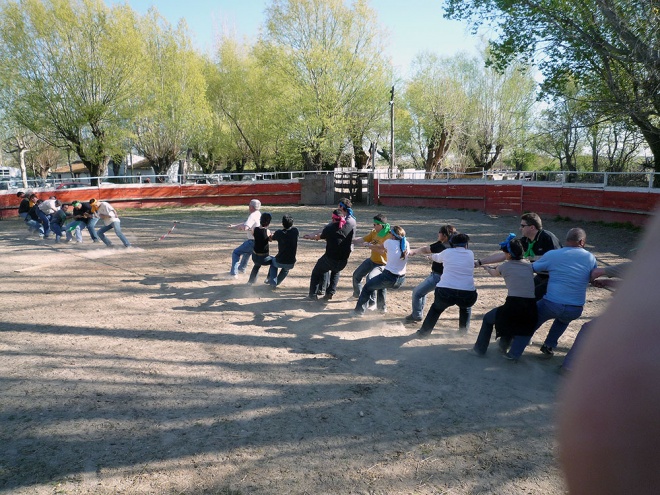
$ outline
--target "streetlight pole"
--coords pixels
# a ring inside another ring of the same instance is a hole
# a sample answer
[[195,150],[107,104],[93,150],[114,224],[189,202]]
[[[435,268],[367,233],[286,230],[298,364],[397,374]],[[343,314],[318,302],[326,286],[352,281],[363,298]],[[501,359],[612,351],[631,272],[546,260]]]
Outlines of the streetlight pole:
[[390,101],[390,122],[391,126],[390,133],[391,142],[390,157],[390,167],[389,171],[388,178],[392,178],[394,168],[395,164],[394,153],[394,115],[393,111],[394,105],[394,86],[392,86],[390,92],[391,96]]

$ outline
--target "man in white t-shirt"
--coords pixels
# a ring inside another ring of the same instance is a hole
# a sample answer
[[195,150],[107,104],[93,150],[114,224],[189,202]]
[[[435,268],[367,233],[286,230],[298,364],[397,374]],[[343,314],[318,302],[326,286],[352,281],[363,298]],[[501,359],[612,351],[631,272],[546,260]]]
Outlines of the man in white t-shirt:
[[120,223],[120,219],[119,219],[115,209],[107,202],[100,202],[97,211],[101,221],[105,225],[97,231],[97,235],[104,243],[107,247],[111,247],[113,245],[104,235],[107,231],[114,228],[116,236],[121,240],[125,247],[131,247],[130,243],[121,231]]
[[232,252],[232,263],[230,271],[230,277],[238,278],[238,273],[243,273],[245,272],[254,247],[254,239],[252,233],[252,229],[260,225],[261,211],[260,213],[261,202],[257,199],[252,199],[249,204],[249,214],[247,218],[243,223],[237,224],[230,224],[228,228],[233,228],[239,230],[246,231],[247,239]]

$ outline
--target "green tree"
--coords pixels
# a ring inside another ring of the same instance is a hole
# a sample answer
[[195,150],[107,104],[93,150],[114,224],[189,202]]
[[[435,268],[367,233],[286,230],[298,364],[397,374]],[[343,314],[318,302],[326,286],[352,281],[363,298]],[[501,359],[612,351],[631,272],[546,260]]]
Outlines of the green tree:
[[465,141],[464,151],[474,167],[490,170],[503,153],[512,153],[521,146],[515,141],[523,136],[520,131],[529,128],[535,99],[536,83],[531,75],[529,67],[519,63],[511,64],[502,71],[497,71],[486,65],[484,60],[475,57],[470,61],[471,66],[465,89],[469,103],[466,123],[463,127],[469,131],[464,135]]
[[413,63],[413,73],[406,87],[405,96],[406,105],[413,128],[409,135],[413,152],[413,160],[421,162],[427,174],[432,175],[439,170],[456,139],[465,132],[463,126],[467,119],[469,103],[464,87],[470,74],[469,62],[463,54],[446,59],[430,53],[421,53]]
[[138,153],[146,158],[157,174],[167,174],[171,166],[188,147],[197,133],[201,132],[204,120],[209,118],[210,109],[206,97],[206,81],[203,70],[203,60],[192,48],[186,25],[183,21],[174,29],[152,8],[142,20],[142,35],[145,46],[145,56],[141,71],[144,78],[144,88],[134,95],[134,103],[141,110],[134,122],[135,138],[133,144]]
[[561,92],[567,80],[574,80],[593,97],[587,104],[600,107],[603,114],[620,121],[628,118],[641,130],[654,157],[656,171],[660,172],[660,59],[660,37],[657,32],[660,21],[660,10],[655,0],[587,0],[580,1],[543,0],[446,0],[446,16],[451,19],[471,19],[475,24],[490,23],[496,26],[499,37],[493,45],[494,58],[498,67],[502,67],[522,54],[532,59],[537,51],[543,52],[539,66],[545,77],[544,87],[547,92]]
[[252,162],[257,171],[265,170],[268,163],[274,160],[278,138],[285,127],[283,120],[284,108],[287,104],[287,88],[277,74],[266,69],[261,59],[259,46],[251,47],[241,44],[231,38],[223,38],[220,43],[217,55],[218,61],[210,77],[209,99],[213,109],[227,125],[230,139],[227,143],[226,155],[240,173],[248,162]]
[[[289,134],[303,160],[305,168],[315,170],[334,167],[348,142],[354,147],[366,136],[362,125],[374,111],[364,109],[364,100],[372,100],[381,91],[373,92],[372,77],[380,77],[384,65],[381,35],[375,26],[375,13],[369,9],[365,0],[357,0],[348,7],[343,0],[275,0],[268,9],[264,45],[268,67],[285,80],[289,91],[290,101],[286,109]],[[372,102],[373,108],[383,104],[379,96],[377,102]]]
[[0,98],[7,115],[16,123],[28,129],[47,142],[57,146],[63,142],[76,152],[93,177],[104,175],[110,157],[123,141],[134,110],[131,99],[139,90],[138,79],[141,48],[141,38],[135,13],[126,6],[107,7],[99,0],[6,0],[0,7]]

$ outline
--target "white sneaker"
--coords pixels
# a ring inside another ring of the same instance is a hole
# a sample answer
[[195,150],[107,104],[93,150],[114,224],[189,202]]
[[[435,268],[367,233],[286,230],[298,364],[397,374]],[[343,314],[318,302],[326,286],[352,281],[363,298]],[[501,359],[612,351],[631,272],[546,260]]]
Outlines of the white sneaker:
[[368,304],[368,305],[367,309],[371,311],[375,310],[377,307],[377,303],[375,302],[371,302],[371,300]]

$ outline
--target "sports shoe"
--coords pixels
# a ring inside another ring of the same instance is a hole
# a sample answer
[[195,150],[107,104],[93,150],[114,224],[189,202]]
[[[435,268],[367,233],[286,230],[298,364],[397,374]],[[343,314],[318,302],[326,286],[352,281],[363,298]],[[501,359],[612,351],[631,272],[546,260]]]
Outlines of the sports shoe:
[[407,323],[418,323],[422,321],[422,318],[420,318],[414,317],[412,314],[405,316],[404,321]]
[[333,294],[327,293],[323,296],[323,298],[321,299],[328,301],[333,299]]
[[517,363],[519,359],[513,356],[509,353],[508,352],[504,354],[501,356],[505,359],[514,363]]
[[360,318],[364,316],[364,313],[358,310],[353,310],[351,316],[356,318]]
[[386,307],[382,307],[384,308],[378,308],[378,312],[380,312],[382,314],[386,314],[388,311]]
[[308,300],[313,301],[317,301],[319,299],[317,295],[315,294],[310,294],[305,298]]
[[553,357],[554,353],[553,349],[549,347],[544,344],[540,348],[541,354],[542,352],[544,358],[549,358]]
[[368,310],[372,311],[376,309],[377,307],[377,303],[375,302],[369,301],[367,308]]
[[467,333],[468,331],[467,327],[459,327],[458,332],[461,333]]

